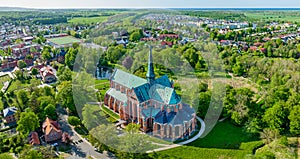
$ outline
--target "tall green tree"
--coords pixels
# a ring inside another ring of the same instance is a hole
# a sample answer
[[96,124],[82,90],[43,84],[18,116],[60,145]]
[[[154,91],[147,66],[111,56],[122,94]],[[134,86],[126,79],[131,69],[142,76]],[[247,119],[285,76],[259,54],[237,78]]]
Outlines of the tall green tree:
[[291,133],[296,135],[300,135],[300,105],[296,105],[296,107],[295,105],[291,111],[290,110],[290,115],[288,117],[290,121],[290,131]]
[[44,109],[44,114],[51,119],[56,120],[57,118],[56,109],[54,105],[52,104],[47,105]]
[[36,130],[39,126],[39,120],[37,115],[29,109],[26,109],[26,111],[21,113],[19,121],[17,122],[18,126],[17,127],[17,131],[18,131],[25,136],[26,136],[32,131]]
[[285,129],[288,122],[287,116],[288,118],[287,110],[284,108],[285,102],[280,101],[282,102],[278,102],[272,107],[267,109],[263,117],[263,121],[266,123],[269,128],[273,129],[277,129],[281,132],[283,132]]

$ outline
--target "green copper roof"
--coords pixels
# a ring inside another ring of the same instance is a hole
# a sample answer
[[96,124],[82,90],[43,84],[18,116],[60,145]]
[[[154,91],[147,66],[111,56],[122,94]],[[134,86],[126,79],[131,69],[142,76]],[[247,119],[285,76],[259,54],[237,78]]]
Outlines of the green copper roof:
[[180,102],[180,100],[179,96],[178,96],[173,88],[167,87],[159,84],[155,84],[150,88],[149,93],[150,98],[154,99],[161,102],[168,104],[176,104]]
[[111,88],[107,91],[107,94],[124,103],[128,102],[127,101],[127,99],[126,94],[122,93],[121,92],[116,90],[117,89]]
[[148,107],[148,109],[144,109],[143,108],[142,113],[145,118],[145,119],[150,117],[154,118],[160,111],[160,109],[156,108],[152,107],[154,106],[149,106],[151,107]]
[[111,80],[122,85],[127,87],[131,89],[144,84],[147,83],[147,80],[136,76],[123,71],[118,69],[116,69],[113,74],[111,78]]

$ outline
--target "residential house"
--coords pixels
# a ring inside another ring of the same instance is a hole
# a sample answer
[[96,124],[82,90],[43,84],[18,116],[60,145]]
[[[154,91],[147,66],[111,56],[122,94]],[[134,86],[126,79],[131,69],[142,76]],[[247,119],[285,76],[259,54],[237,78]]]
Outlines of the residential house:
[[32,145],[40,145],[40,142],[39,137],[37,132],[34,131],[30,133],[28,139],[28,143]]
[[8,125],[12,125],[16,124],[16,122],[15,113],[17,112],[17,108],[15,107],[9,107],[3,110],[3,116],[5,120]]
[[173,46],[173,43],[171,42],[166,41],[162,41],[161,44],[163,46],[169,45],[167,46],[171,47]]
[[42,78],[42,80],[46,83],[50,83],[56,81],[57,78],[56,77],[52,69],[53,68],[48,67],[50,66],[46,66],[40,69],[40,74]]
[[60,126],[57,121],[55,121],[47,117],[45,121],[44,121],[42,126],[42,130],[44,134],[45,140],[46,142],[50,142],[58,140],[62,138],[62,129],[61,131]]

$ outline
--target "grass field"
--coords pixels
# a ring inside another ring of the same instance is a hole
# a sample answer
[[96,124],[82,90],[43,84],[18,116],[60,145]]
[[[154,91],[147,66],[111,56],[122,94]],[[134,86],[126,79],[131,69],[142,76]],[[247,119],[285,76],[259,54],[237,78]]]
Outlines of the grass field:
[[94,23],[94,24],[99,22],[99,23],[103,22],[107,20],[107,16],[102,16],[100,17],[86,17],[74,18],[70,20],[68,20],[68,23],[79,24],[90,24]]
[[249,136],[243,132],[243,128],[232,125],[229,121],[225,121],[217,124],[215,128],[205,137],[203,139],[201,138],[187,145],[176,148],[158,152],[156,153],[163,155],[168,156],[168,158],[181,158],[185,159],[186,158],[208,159],[213,158],[244,158],[248,154],[252,154],[254,149],[260,147],[264,143],[257,138]]
[[269,11],[265,11],[263,12],[248,12],[244,13],[247,17],[252,18],[258,20],[276,20],[288,22],[300,22],[300,16],[299,12],[291,11],[279,11],[275,12]]
[[70,36],[66,36],[64,37],[52,38],[48,39],[49,41],[55,44],[62,45],[73,43],[77,43],[81,42],[80,40]]
[[104,100],[104,96],[106,92],[109,88],[110,87],[110,83],[109,80],[103,79],[105,80],[95,80],[95,84],[94,88],[99,90],[101,95],[101,99],[102,101]]
[[16,81],[12,81],[9,87],[8,88],[7,92],[16,91],[20,89],[28,88],[30,86],[31,80],[26,80],[22,83],[20,84],[22,85],[19,85],[20,83]]
[[109,115],[109,117],[113,118],[109,121],[115,122],[119,119],[120,119],[119,115],[115,113],[111,110],[108,108],[104,106],[102,106],[102,109],[105,114]]
[[0,79],[0,89],[5,85],[3,84],[7,81],[10,81],[12,79],[8,76],[10,75],[3,75],[5,76],[1,76]]

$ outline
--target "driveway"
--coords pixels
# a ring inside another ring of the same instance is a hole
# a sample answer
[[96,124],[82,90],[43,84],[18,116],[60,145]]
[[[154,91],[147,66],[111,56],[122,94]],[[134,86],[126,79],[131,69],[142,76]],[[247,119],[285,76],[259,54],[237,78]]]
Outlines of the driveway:
[[[84,139],[73,129],[72,128],[67,121],[68,116],[64,110],[60,108],[58,108],[59,120],[60,121],[58,121],[61,126],[62,131],[69,133],[73,142],[77,142],[79,144],[73,145],[72,143],[72,156],[68,157],[70,159],[79,159],[86,158],[89,156],[93,156],[94,158],[101,159],[107,159],[109,158],[105,155],[98,152],[94,150],[94,148],[89,142]],[[84,142],[79,143],[78,140],[82,140]]]

